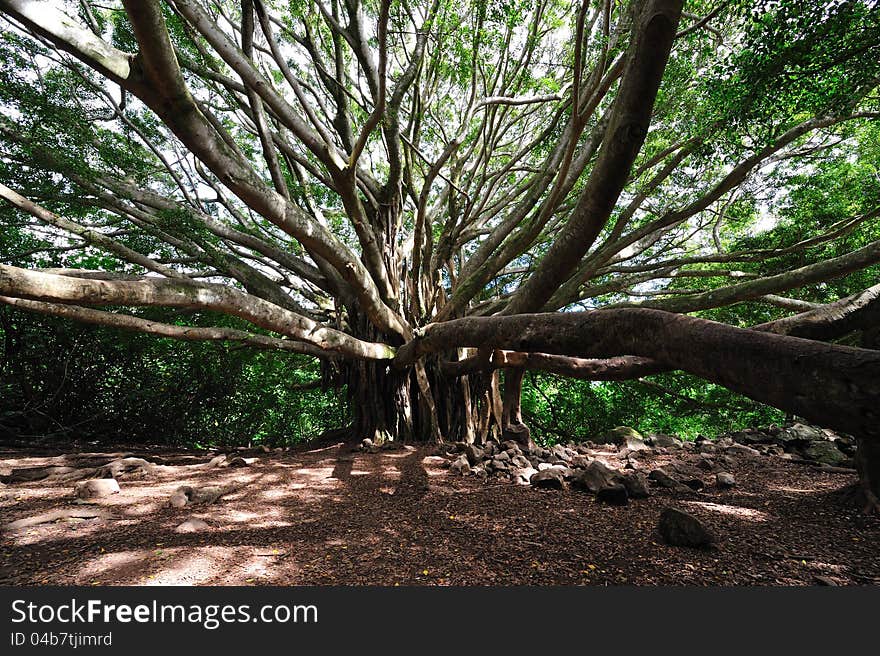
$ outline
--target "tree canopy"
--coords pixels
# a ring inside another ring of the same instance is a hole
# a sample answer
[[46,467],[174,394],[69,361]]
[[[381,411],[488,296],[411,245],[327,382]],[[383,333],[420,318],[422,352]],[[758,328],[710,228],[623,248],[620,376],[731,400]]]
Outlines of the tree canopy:
[[[627,380],[681,369],[785,410],[825,416],[842,430],[869,432],[879,355],[869,347],[880,254],[880,95],[880,5],[874,0],[637,0],[478,0],[467,2],[392,0],[38,2],[0,0],[0,178],[1,302],[27,310],[178,339],[234,342],[320,360],[324,382],[344,384],[362,414],[378,390],[395,406],[363,426],[439,438],[518,424],[522,372],[529,369],[589,380]],[[508,397],[501,406],[497,369],[505,369]]]

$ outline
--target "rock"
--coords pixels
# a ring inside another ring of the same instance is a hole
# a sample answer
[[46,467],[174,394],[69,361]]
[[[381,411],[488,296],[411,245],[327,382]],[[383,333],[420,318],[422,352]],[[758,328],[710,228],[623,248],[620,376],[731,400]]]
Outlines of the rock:
[[471,471],[472,475],[481,481],[485,482],[488,478],[488,472],[484,466],[479,465],[474,467],[473,467]]
[[570,466],[574,468],[584,468],[590,465],[591,460],[588,456],[584,455],[577,455],[572,458],[570,462]]
[[235,457],[230,460],[226,462],[226,466],[236,468],[245,467],[249,466],[248,462],[242,457]]
[[552,468],[554,465],[548,462],[540,462],[537,466],[537,470],[540,471],[544,471],[544,470]]
[[474,444],[468,444],[464,452],[467,459],[470,465],[476,465],[484,459],[484,451],[478,446]]
[[184,508],[189,502],[192,489],[188,486],[182,486],[176,490],[171,496],[169,500],[170,505],[175,508]]
[[87,499],[100,498],[120,493],[120,488],[118,482],[112,478],[106,478],[102,479],[95,479],[78,482],[74,488],[74,493],[77,499]]
[[518,485],[529,485],[531,482],[531,477],[538,472],[534,468],[530,467],[516,468],[511,471],[512,482]]
[[663,487],[679,492],[684,492],[691,493],[693,489],[683,484],[668,474],[665,470],[658,468],[649,473],[648,478]]
[[736,486],[736,481],[734,475],[728,472],[718,472],[716,475],[716,483],[717,487],[724,489],[728,489]]
[[563,472],[558,468],[550,468],[534,473],[530,478],[530,484],[534,487],[542,489],[554,489],[561,490],[564,486],[564,479]]
[[466,455],[461,455],[453,462],[450,468],[451,473],[464,476],[470,473],[470,465]]
[[593,493],[597,493],[600,489],[612,486],[618,483],[619,474],[606,466],[598,460],[594,460],[589,466],[576,472],[572,478],[572,486],[577,489]]
[[620,447],[621,450],[626,449],[630,452],[642,451],[647,450],[650,448],[641,437],[626,436]]
[[511,458],[511,465],[517,468],[529,468],[533,466],[527,457],[521,455],[517,455]]
[[510,462],[511,458],[511,457],[507,451],[503,451],[499,453],[492,459],[494,460],[498,460],[506,462]]
[[369,451],[370,448],[374,446],[374,445],[373,441],[369,438],[364,438],[361,442],[361,450],[364,451]]
[[564,465],[560,464],[554,464],[548,469],[555,469],[559,471],[562,475],[565,480],[570,480],[574,475],[574,470]]
[[650,434],[648,440],[651,445],[656,447],[671,448],[677,448],[682,446],[682,441],[676,437],[671,435],[659,433],[653,433],[655,434]]
[[625,426],[620,426],[598,435],[595,441],[600,444],[613,444],[619,446],[625,444],[627,437],[643,440],[642,435],[633,428]]
[[716,540],[711,532],[695,517],[685,512],[675,508],[667,507],[662,511],[659,522],[658,529],[665,543],[672,546],[679,546],[695,548],[704,548],[709,546]]
[[685,478],[679,481],[679,482],[687,487],[692,490],[697,491],[704,489],[705,485],[701,478]]
[[736,443],[731,436],[722,436],[716,440],[715,444],[716,448],[721,449],[725,449],[735,445]]
[[521,455],[522,453],[520,446],[516,441],[511,440],[507,440],[502,442],[501,446],[504,451],[513,451],[515,455]]
[[497,443],[490,441],[484,444],[482,448],[485,458],[490,458],[498,453]]
[[848,457],[838,449],[834,442],[825,440],[811,443],[805,448],[801,452],[804,458],[822,464],[833,466],[840,466],[849,461]]
[[740,456],[753,456],[755,457],[760,456],[760,452],[753,448],[742,444],[734,444],[724,449],[725,453],[729,455]]
[[553,456],[567,463],[571,460],[572,456],[569,449],[567,449],[563,446],[558,444],[553,446],[550,450],[552,455]]
[[597,500],[612,505],[624,506],[628,504],[629,498],[627,490],[625,486],[621,484],[614,485],[601,488],[596,494]]
[[621,477],[620,481],[627,491],[629,498],[636,499],[642,499],[650,496],[647,480],[645,476],[638,472],[633,472]]
[[178,525],[175,529],[175,533],[196,533],[211,529],[207,523],[200,519],[194,518],[190,518]]
[[[509,459],[501,459],[500,456],[497,456],[492,459],[490,463],[493,470],[498,471],[502,471],[506,472],[509,468]],[[501,455],[507,455],[502,453]]]
[[716,467],[715,463],[711,458],[701,457],[696,463],[696,467],[704,471],[712,471]]
[[784,445],[788,451],[789,447],[804,446],[811,442],[827,440],[827,436],[822,429],[801,423],[796,423],[791,426],[781,431],[776,437],[776,442]]

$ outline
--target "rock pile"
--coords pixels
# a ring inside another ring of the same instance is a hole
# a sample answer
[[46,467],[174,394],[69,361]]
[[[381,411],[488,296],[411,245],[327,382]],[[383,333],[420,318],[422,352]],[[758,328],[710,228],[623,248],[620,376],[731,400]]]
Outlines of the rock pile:
[[805,460],[816,464],[837,467],[851,467],[856,448],[855,440],[850,436],[801,423],[795,423],[787,427],[771,426],[765,429],[751,429],[730,433],[720,438],[719,442],[725,438],[733,442],[753,449],[762,454],[779,456]]
[[503,481],[545,489],[562,489],[566,487],[596,495],[598,500],[614,505],[625,505],[629,500],[649,497],[652,488],[666,488],[680,495],[692,496],[708,489],[723,491],[733,489],[738,483],[733,473],[739,459],[772,456],[827,466],[841,467],[851,465],[855,444],[851,438],[803,424],[795,424],[785,428],[751,429],[728,434],[711,441],[701,436],[691,443],[667,434],[642,435],[631,427],[619,427],[597,436],[593,442],[558,444],[550,448],[535,446],[527,450],[515,441],[498,442],[491,440],[481,445],[456,443],[446,446],[450,472],[462,476],[473,476],[481,480]]

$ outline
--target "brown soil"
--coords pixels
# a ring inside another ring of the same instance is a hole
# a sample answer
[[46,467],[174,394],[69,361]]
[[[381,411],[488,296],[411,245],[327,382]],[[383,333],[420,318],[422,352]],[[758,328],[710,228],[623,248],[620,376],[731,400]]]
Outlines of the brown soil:
[[[362,585],[600,585],[635,584],[758,585],[880,584],[880,521],[860,516],[840,490],[855,482],[853,475],[825,473],[773,457],[740,457],[734,470],[739,486],[727,492],[710,488],[698,495],[678,497],[663,489],[624,507],[610,507],[577,490],[547,491],[452,476],[442,465],[446,460],[425,447],[369,454],[352,452],[350,445],[338,444],[326,448],[262,455],[249,468],[199,469],[185,466],[186,459],[139,480],[120,479],[121,493],[94,502],[107,512],[96,519],[68,518],[15,531],[0,529],[0,584],[194,585]],[[73,504],[72,485],[40,482],[0,486],[0,526],[57,509],[86,507]],[[665,546],[656,531],[660,511],[672,504],[702,519],[718,536],[718,548],[704,551]],[[169,495],[180,485],[221,485],[236,490],[211,505],[176,510],[168,506]],[[20,450],[0,452],[0,469],[47,464],[47,458]],[[212,528],[201,533],[179,534],[173,529],[190,517],[204,519]]]

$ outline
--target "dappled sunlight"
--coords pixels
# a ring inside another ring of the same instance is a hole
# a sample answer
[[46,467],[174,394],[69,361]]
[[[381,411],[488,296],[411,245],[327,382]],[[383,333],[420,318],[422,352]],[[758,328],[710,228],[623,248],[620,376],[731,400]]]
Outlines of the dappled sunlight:
[[692,507],[734,517],[748,521],[757,522],[767,522],[772,516],[767,513],[757,510],[740,506],[713,503],[709,502],[687,501],[685,504]]

